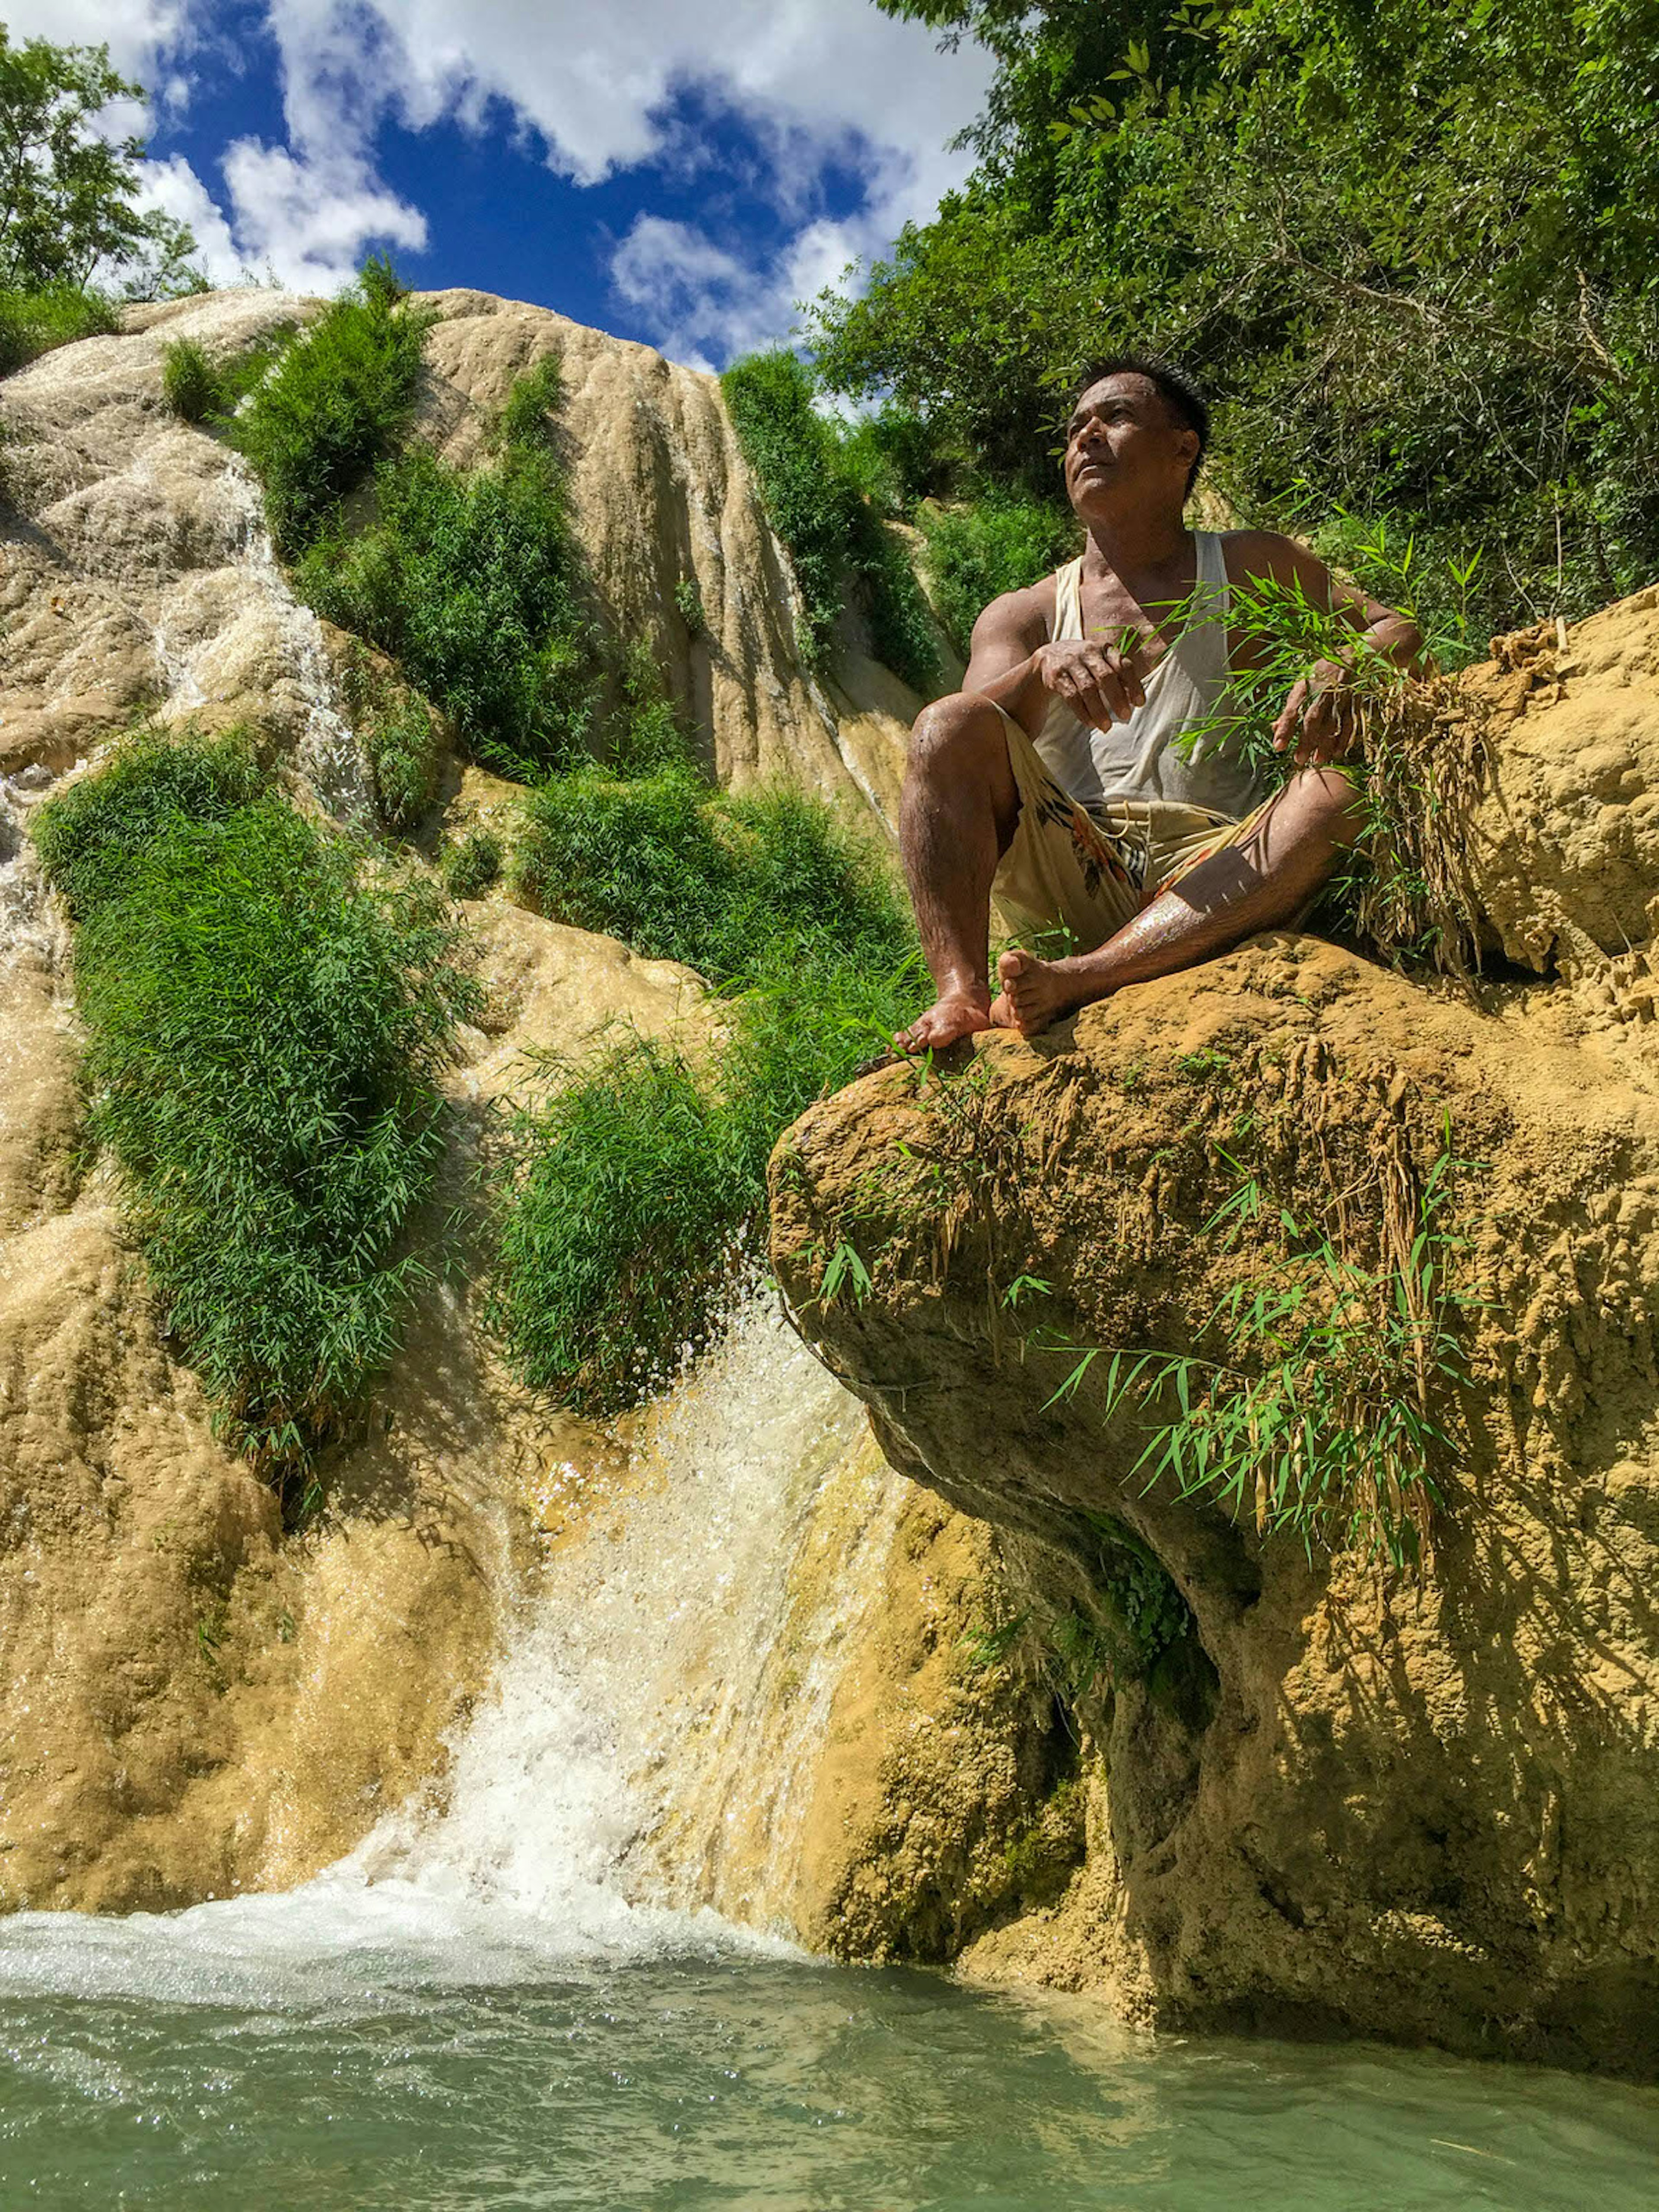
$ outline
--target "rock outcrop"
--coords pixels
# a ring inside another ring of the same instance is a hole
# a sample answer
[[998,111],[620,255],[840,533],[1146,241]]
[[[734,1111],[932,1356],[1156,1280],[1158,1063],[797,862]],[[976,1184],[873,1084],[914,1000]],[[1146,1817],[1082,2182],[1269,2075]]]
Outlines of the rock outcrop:
[[[1093,1008],[1036,1042],[986,1036],[954,1074],[891,1066],[806,1114],[774,1158],[774,1259],[804,1334],[870,1411],[891,1463],[1002,1534],[1039,1623],[1103,1601],[1102,1525],[1125,1529],[1168,1574],[1191,1620],[1158,1669],[1104,1671],[1085,1690],[1087,1854],[1064,1899],[981,1939],[969,1967],[1105,1989],[1132,2017],[1174,2024],[1354,2032],[1645,2072],[1659,2060],[1659,1370],[1651,1291],[1659,1273],[1659,1104],[1646,1063],[1609,1039],[1536,1037],[1501,994],[1431,993],[1315,939],[1277,937]],[[1455,1231],[1438,1255],[1475,1304],[1457,1314],[1470,1376],[1444,1411],[1458,1444],[1420,1571],[1346,1553],[1322,1564],[1290,1535],[1259,1536],[1251,1516],[1146,1479],[1138,1417],[1111,1399],[1109,1357],[1059,1390],[1091,1347],[1215,1352],[1218,1302],[1285,1272],[1272,1227],[1281,1206],[1385,1271],[1423,1192],[1451,1157]],[[865,1300],[820,1298],[824,1256],[846,1242],[864,1257],[873,1286]],[[1247,1170],[1268,1199],[1261,1224],[1231,1237],[1213,1218]]]

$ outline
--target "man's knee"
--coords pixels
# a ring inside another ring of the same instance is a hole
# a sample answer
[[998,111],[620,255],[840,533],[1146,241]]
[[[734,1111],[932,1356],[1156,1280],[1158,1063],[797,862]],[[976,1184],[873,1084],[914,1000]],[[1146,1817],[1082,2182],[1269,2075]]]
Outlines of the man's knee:
[[992,702],[977,694],[960,692],[938,699],[924,708],[913,726],[910,750],[910,763],[924,771],[948,762],[957,766],[965,760],[982,757],[988,763],[1006,763],[1007,749],[1002,716]]
[[1350,844],[1363,833],[1366,817],[1363,782],[1358,772],[1331,763],[1298,769],[1285,788],[1284,796],[1293,802],[1293,811],[1299,827],[1321,830],[1337,844]]

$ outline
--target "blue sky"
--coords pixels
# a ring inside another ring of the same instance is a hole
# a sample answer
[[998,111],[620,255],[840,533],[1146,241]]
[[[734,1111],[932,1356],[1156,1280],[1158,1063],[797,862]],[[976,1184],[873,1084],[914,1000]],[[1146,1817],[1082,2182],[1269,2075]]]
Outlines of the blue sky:
[[306,289],[334,289],[368,250],[385,246],[416,286],[469,285],[538,301],[704,367],[788,334],[795,301],[886,246],[903,221],[925,218],[969,165],[946,142],[979,111],[989,66],[975,47],[941,55],[927,29],[886,17],[865,0],[0,0],[13,35],[111,45],[113,60],[150,94],[137,125],[150,141],[147,188],[154,201],[191,222],[210,276],[231,283],[244,270]]

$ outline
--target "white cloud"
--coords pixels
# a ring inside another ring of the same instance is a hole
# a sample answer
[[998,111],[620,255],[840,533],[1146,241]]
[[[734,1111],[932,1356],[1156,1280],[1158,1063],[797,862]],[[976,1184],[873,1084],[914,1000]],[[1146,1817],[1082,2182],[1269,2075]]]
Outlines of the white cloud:
[[349,280],[371,241],[417,252],[427,244],[425,216],[378,183],[367,160],[350,147],[299,154],[245,138],[231,144],[222,161],[236,242],[244,261],[259,273],[268,270],[289,290],[329,293]]
[[[666,303],[652,325],[665,343],[719,351],[787,331],[791,299],[817,289],[850,258],[881,249],[906,219],[926,217],[967,166],[945,143],[980,108],[988,60],[975,47],[941,56],[927,27],[884,15],[866,0],[267,0],[282,72],[286,146],[240,139],[225,151],[226,197],[215,213],[205,185],[178,161],[152,165],[149,191],[196,228],[210,270],[270,265],[283,281],[330,289],[374,240],[413,247],[424,238],[422,214],[391,191],[375,173],[374,138],[388,116],[416,131],[448,118],[477,131],[507,125],[556,170],[585,184],[656,159],[695,172],[702,151],[671,107],[675,92],[693,86],[740,114],[763,149],[768,191],[793,234],[764,268],[746,266],[714,240],[651,217],[627,234],[612,269],[619,296],[640,308]],[[116,64],[155,88],[170,110],[187,105],[191,72],[226,51],[209,0],[8,0],[13,34],[110,44]],[[831,162],[865,179],[865,206],[851,222],[823,222],[819,186]]]

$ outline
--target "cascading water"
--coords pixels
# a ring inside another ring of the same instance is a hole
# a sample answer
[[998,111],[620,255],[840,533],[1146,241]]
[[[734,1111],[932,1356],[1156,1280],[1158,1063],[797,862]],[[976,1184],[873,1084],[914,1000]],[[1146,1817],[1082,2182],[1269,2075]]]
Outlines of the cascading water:
[[[515,1978],[561,1966],[742,1948],[777,1951],[805,1785],[842,1660],[874,1596],[899,1505],[899,1481],[862,1447],[862,1412],[799,1344],[768,1298],[757,1295],[741,1310],[724,1340],[643,1422],[627,1468],[611,1475],[568,1468],[561,1479],[580,1527],[554,1549],[536,1589],[521,1604],[494,1688],[458,1737],[439,1798],[391,1816],[347,1859],[294,1893],[215,1901],[179,1914],[106,1921],[28,1913],[10,1922],[0,1955],[0,1988],[48,1972],[87,1995],[164,1986],[178,1999],[244,1999],[359,1975],[349,1961],[368,1950],[395,1982]],[[817,1504],[832,1485],[838,1492],[836,1572],[803,1575]]]

